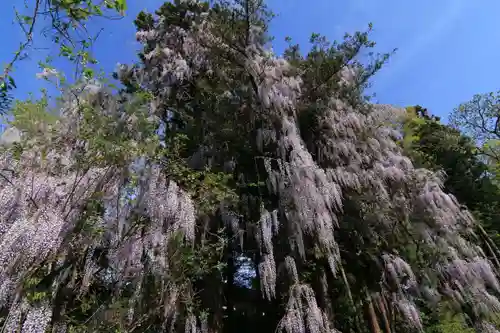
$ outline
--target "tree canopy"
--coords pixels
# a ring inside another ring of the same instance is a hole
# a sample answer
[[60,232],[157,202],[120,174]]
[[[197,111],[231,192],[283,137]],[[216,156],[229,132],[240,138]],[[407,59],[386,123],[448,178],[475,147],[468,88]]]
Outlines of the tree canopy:
[[450,117],[451,123],[455,128],[459,129],[465,134],[471,137],[476,142],[484,160],[489,166],[491,171],[495,176],[500,170],[500,156],[498,151],[500,136],[500,114],[499,110],[500,102],[498,93],[476,94],[470,101],[460,104],[452,113]]
[[46,98],[18,101],[11,107],[10,129],[3,135],[0,159],[0,322],[5,332],[231,332],[336,333],[450,332],[469,328],[478,332],[497,332],[500,294],[498,252],[494,236],[498,190],[471,140],[434,119],[420,107],[410,109],[370,103],[363,89],[390,56],[382,53],[366,64],[359,55],[376,45],[369,39],[369,30],[348,35],[340,43],[313,33],[309,52],[292,43],[282,56],[271,52],[268,27],[273,16],[262,0],[208,1],[177,0],[163,4],[154,14],[140,13],[136,19],[137,37],[143,47],[135,64],[122,65],[113,76],[123,84],[119,91],[85,75],[76,85],[65,85],[54,107]]

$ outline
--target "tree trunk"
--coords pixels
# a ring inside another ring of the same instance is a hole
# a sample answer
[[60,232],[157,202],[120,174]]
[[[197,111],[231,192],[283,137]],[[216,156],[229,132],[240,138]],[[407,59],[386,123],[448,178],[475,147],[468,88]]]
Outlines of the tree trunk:
[[500,271],[500,263],[498,259],[498,255],[500,255],[498,249],[494,243],[481,225],[479,225],[478,228],[485,244],[487,245],[488,250],[493,258],[493,260],[495,263],[497,270],[497,272]]
[[370,332],[373,333],[382,333],[381,329],[380,328],[375,310],[372,300],[371,296],[367,292],[365,305],[367,317],[370,324]]
[[385,333],[391,333],[390,320],[389,322],[388,314],[383,295],[381,294],[377,297],[378,303],[378,305],[381,316],[382,321],[384,328]]

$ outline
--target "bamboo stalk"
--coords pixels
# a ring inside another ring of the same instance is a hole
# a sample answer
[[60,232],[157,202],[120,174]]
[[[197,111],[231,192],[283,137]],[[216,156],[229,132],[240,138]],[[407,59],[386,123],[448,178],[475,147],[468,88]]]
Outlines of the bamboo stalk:
[[384,299],[383,295],[380,294],[377,298],[378,302],[379,311],[380,311],[384,328],[385,333],[392,333],[388,316],[387,310]]
[[339,268],[347,293],[348,298],[351,304],[353,310],[356,315],[355,326],[356,324],[356,329],[358,332],[362,332],[361,327],[361,320],[359,317],[354,300],[352,295],[351,288],[344,270],[342,262],[340,260],[339,264]]
[[378,321],[374,306],[373,305],[372,299],[367,290],[366,293],[366,307],[368,318],[370,322],[370,325],[371,333],[382,333]]
[[[488,249],[492,256],[497,268],[497,271],[500,271],[500,262],[498,259],[497,254],[499,254],[498,248],[496,246],[484,229],[480,224],[478,227],[479,231],[480,229],[481,235]],[[494,249],[495,247],[496,251]]]

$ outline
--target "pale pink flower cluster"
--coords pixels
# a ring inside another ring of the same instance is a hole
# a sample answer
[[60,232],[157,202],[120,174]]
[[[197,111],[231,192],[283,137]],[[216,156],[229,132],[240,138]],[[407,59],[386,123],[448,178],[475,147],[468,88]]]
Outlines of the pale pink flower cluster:
[[[229,86],[233,83],[224,69],[228,62],[249,77],[249,87],[246,91],[252,91],[251,109],[256,118],[270,122],[257,130],[256,144],[261,153],[267,153],[264,162],[269,190],[279,198],[278,208],[271,210],[261,209],[261,218],[252,234],[258,242],[261,256],[259,271],[263,296],[269,298],[276,297],[277,269],[284,264],[292,281],[288,294],[288,305],[280,329],[288,333],[331,332],[326,316],[316,303],[314,292],[311,287],[297,282],[297,267],[291,261],[305,258],[308,242],[312,240],[329,262],[331,271],[336,274],[341,262],[335,231],[342,226],[346,200],[355,200],[360,214],[358,227],[366,231],[365,238],[374,242],[395,234],[409,241],[420,241],[440,255],[430,264],[440,279],[455,285],[449,290],[460,303],[469,302],[479,311],[485,303],[489,309],[497,310],[496,299],[486,291],[487,286],[499,288],[489,262],[463,236],[475,224],[469,213],[461,209],[454,197],[443,192],[441,175],[422,169],[415,169],[409,159],[401,153],[397,140],[402,137],[395,125],[404,110],[386,105],[364,105],[356,109],[333,92],[325,98],[324,110],[318,113],[318,123],[315,142],[305,142],[304,133],[300,133],[298,116],[303,80],[285,60],[266,51],[259,41],[262,31],[256,27],[249,27],[248,45],[234,45],[230,37],[216,33],[216,26],[203,15],[196,18],[187,29],[171,26],[162,19],[152,31],[140,31],[136,36],[146,45],[145,64],[136,70],[120,69],[122,76],[132,75],[152,91],[158,91],[154,108],[159,110],[163,101],[168,100],[179,85],[202,75],[209,77],[216,75]],[[126,257],[140,271],[139,250],[144,246],[152,258],[151,248],[163,248],[172,230],[182,230],[189,240],[193,237],[193,215],[188,197],[179,192],[176,185],[166,184],[162,180],[142,194],[148,203],[144,207],[152,217],[154,227],[147,229],[143,238],[131,238],[116,258]],[[427,286],[418,286],[419,271],[413,271],[404,257],[379,253],[377,259],[384,264],[386,282],[396,285],[394,303],[413,326],[421,329],[421,320],[412,298],[416,290],[425,290],[432,297],[435,290]],[[290,248],[279,248],[284,252],[284,263],[276,262],[275,241],[278,235],[289,239]],[[339,74],[340,86],[350,86],[357,74],[355,69],[345,66]],[[186,332],[198,332],[198,318],[187,317]],[[234,218],[227,218],[235,232],[239,229],[239,221]],[[173,217],[177,223],[161,225],[164,216]],[[193,164],[201,164],[202,148],[193,159]],[[232,92],[224,91],[219,98],[233,99]],[[169,205],[158,202],[155,197],[169,197]],[[181,91],[177,97],[184,98],[187,92]],[[160,268],[165,269],[160,260],[155,261]],[[185,17],[192,18],[195,14],[187,12]],[[269,152],[270,146],[277,148]]]
[[[61,113],[56,132],[45,133],[45,137],[28,137],[19,143],[25,148],[18,160],[7,149],[0,154],[0,282],[0,308],[11,308],[5,328],[9,332],[17,331],[12,327],[22,327],[22,332],[44,332],[52,320],[53,300],[59,287],[76,288],[75,293],[84,295],[96,280],[106,283],[116,282],[119,289],[132,282],[138,291],[144,282],[141,277],[148,272],[157,275],[160,280],[166,278],[169,268],[166,252],[171,238],[177,231],[183,234],[185,241],[190,242],[194,240],[196,212],[193,201],[175,182],[167,180],[159,167],[137,162],[142,156],[131,156],[130,160],[117,165],[108,161],[107,165],[83,167],[80,158],[88,153],[89,142],[78,136],[83,128],[81,115],[70,99]],[[23,297],[21,285],[34,269],[42,265],[52,270],[62,266],[73,251],[81,251],[85,254],[81,284],[67,283],[60,285],[64,279],[56,275],[52,287],[40,305],[32,306]],[[103,233],[75,234],[74,230],[85,215],[87,205],[93,200],[100,198],[104,204],[105,215],[92,216],[85,222]],[[110,268],[103,273],[93,257],[95,249],[105,245],[109,247],[108,257]],[[133,215],[138,212],[151,221],[143,228],[137,228]],[[96,97],[101,91],[97,88],[84,94],[79,102]],[[137,175],[142,181],[137,185],[131,185],[125,181],[127,173],[130,177]],[[166,296],[175,294],[176,285],[171,285],[164,291]],[[150,258],[153,266],[146,266],[141,256],[145,252]],[[136,191],[136,196],[125,193],[132,188]],[[64,331],[65,323],[53,323],[54,327],[61,326]],[[178,302],[166,297],[165,302]],[[106,96],[97,96],[105,103]],[[114,116],[107,109],[109,117]],[[136,297],[142,297],[139,291]]]
[[[283,60],[261,66],[263,57],[250,54],[247,62],[248,72],[253,73],[259,83],[257,92],[262,106],[272,119],[282,124],[275,134],[261,130],[256,142],[263,151],[267,143],[274,142],[279,149],[275,153],[276,160],[270,159],[264,163],[269,176],[269,189],[279,195],[281,209],[286,212],[286,221],[279,222],[289,224],[291,250],[305,257],[304,237],[312,235],[316,243],[328,259],[333,273],[337,271],[340,252],[333,232],[339,227],[339,218],[343,213],[344,193],[361,193],[371,206],[360,207],[361,213],[370,214],[365,222],[383,234],[373,235],[377,237],[407,228],[419,239],[427,240],[427,245],[443,253],[453,254],[453,249],[459,247],[461,255],[479,255],[473,245],[465,241],[460,234],[469,230],[474,223],[470,213],[462,209],[454,197],[443,192],[441,176],[426,170],[414,168],[410,160],[402,154],[397,142],[401,135],[393,126],[402,113],[401,109],[385,105],[371,106],[369,112],[356,110],[332,95],[328,110],[319,118],[322,132],[317,134],[321,139],[315,143],[315,160],[297,128],[296,108],[300,95],[300,78],[285,78],[287,66]],[[418,287],[415,274],[403,258],[381,254],[381,259],[385,261],[388,275],[400,288],[394,301],[399,305],[400,311],[415,328],[422,328],[418,310],[412,298]],[[271,274],[270,270],[277,266],[270,263],[271,255],[265,255],[260,266],[263,291],[267,297],[273,293],[275,272]],[[493,286],[498,284],[486,259],[473,269],[479,279]],[[476,305],[486,301],[487,290],[484,283],[477,287],[462,285],[464,294],[476,299]],[[293,309],[284,316],[290,324],[286,328],[288,333],[302,331],[301,324]],[[267,242],[263,242],[266,253],[274,253],[269,242],[273,234],[267,223],[258,223]],[[436,271],[449,262],[444,254],[436,263]],[[489,310],[496,310],[492,295],[488,300]],[[319,168],[318,161],[332,165],[329,169]],[[405,284],[400,283],[402,274],[406,277]]]
[[295,333],[304,333],[308,332],[315,333],[335,333],[337,332],[332,326],[330,321],[318,305],[316,301],[316,297],[314,291],[309,285],[297,283],[292,286],[289,292],[290,294],[286,308],[286,313],[279,324],[278,329],[279,332]]

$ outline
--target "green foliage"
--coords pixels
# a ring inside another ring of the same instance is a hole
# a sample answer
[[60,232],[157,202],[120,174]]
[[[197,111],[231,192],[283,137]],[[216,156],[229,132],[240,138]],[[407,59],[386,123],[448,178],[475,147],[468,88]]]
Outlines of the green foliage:
[[[439,118],[431,116],[421,106],[407,107],[407,116],[403,123],[403,130],[404,136],[401,142],[403,148],[417,166],[438,171],[442,170],[446,173],[445,184],[446,190],[455,195],[460,202],[469,208],[480,222],[486,232],[480,226],[477,232],[485,252],[493,261],[498,256],[496,250],[492,252],[492,247],[499,246],[500,214],[500,189],[490,175],[491,167],[483,161],[481,149],[477,148],[474,139],[464,135],[457,129],[440,123]],[[430,333],[465,332],[473,332],[464,328],[464,315],[455,315],[447,307],[439,307],[439,324],[432,325],[425,331]]]
[[199,246],[193,247],[185,243],[182,238],[183,236],[178,234],[172,246],[173,252],[171,259],[181,269],[173,270],[173,279],[180,282],[187,281],[196,282],[216,271],[221,276],[225,266],[223,259],[224,252],[227,245],[227,240],[225,237],[224,230],[220,228],[214,236],[217,240],[214,242],[202,242]]
[[[369,80],[386,63],[389,58],[396,50],[390,53],[379,54],[375,54],[371,51],[376,45],[369,37],[373,27],[369,23],[368,30],[361,32],[357,32],[353,34],[345,34],[343,41],[339,42],[336,41],[332,42],[328,41],[325,36],[315,33],[312,34],[310,39],[311,49],[304,58],[301,54],[299,44],[293,44],[290,38],[286,39],[289,45],[284,54],[285,58],[298,67],[302,74],[304,90],[306,88],[312,101],[321,96],[328,95],[328,92],[334,91],[341,96],[355,105],[359,106],[360,102],[358,98],[363,95],[363,91],[369,86]],[[348,65],[355,70],[354,86],[342,87],[339,83],[339,74],[346,65]],[[373,60],[367,64],[363,62],[359,59],[359,55],[362,50],[367,51]]]
[[24,288],[27,300],[31,303],[36,303],[41,301],[49,296],[49,292],[38,287],[42,281],[42,277],[36,276],[41,274],[37,274],[24,280]]
[[499,149],[500,131],[500,94],[491,92],[486,94],[477,94],[469,101],[461,104],[454,110],[450,116],[450,121],[452,125],[474,140],[481,154],[482,159],[488,165],[489,170],[498,182],[500,173],[500,153]]
[[58,114],[55,112],[51,112],[48,107],[48,98],[45,93],[42,98],[36,100],[32,97],[25,101],[17,100],[13,106],[11,112],[12,121],[10,121],[10,125],[25,133],[29,136],[40,134],[40,131],[44,131],[54,125],[58,119]]
[[218,207],[218,203],[223,202],[227,202],[227,204],[233,204],[236,199],[236,194],[234,188],[233,174],[222,172],[212,171],[207,167],[203,170],[193,170],[182,157],[186,147],[188,139],[186,135],[182,134],[175,134],[167,145],[160,153],[161,159],[167,171],[167,175],[178,183],[189,192],[193,194],[193,199],[197,201],[200,213],[207,214],[213,214]]
[[404,136],[402,144],[406,152],[410,155],[417,166],[424,167],[434,170],[443,170],[446,174],[445,186],[452,193],[464,204],[472,210],[486,212],[488,207],[497,205],[499,198],[499,189],[493,182],[488,173],[488,165],[483,162],[481,156],[472,139],[463,135],[456,129],[442,124],[436,119],[417,115],[410,109],[404,125]]

